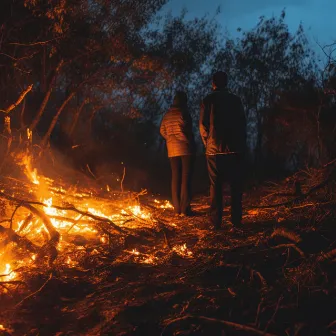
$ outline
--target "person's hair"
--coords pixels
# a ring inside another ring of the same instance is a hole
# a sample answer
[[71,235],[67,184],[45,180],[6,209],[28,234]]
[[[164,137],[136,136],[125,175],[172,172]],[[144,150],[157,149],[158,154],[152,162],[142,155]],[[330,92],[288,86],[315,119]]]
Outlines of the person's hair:
[[222,71],[217,71],[213,76],[213,82],[217,88],[223,88],[227,86],[228,82],[228,77],[227,73]]
[[184,107],[182,106],[187,106],[187,94],[183,91],[177,91],[174,98],[173,105],[175,106],[179,106]]

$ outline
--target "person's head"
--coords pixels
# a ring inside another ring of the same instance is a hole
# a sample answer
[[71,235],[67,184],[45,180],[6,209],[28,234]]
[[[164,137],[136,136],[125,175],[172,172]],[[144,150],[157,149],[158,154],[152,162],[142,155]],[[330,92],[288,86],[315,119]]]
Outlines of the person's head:
[[214,89],[219,89],[226,88],[228,83],[228,77],[227,73],[222,71],[217,71],[213,76],[212,85]]
[[173,103],[174,106],[183,107],[187,106],[187,94],[183,91],[177,91],[174,98]]

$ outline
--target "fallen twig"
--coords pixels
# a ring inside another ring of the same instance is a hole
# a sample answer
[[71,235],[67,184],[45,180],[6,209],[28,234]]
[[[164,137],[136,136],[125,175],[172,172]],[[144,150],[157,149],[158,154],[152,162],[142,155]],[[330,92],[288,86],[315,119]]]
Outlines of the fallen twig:
[[221,324],[234,329],[248,333],[248,335],[253,335],[272,336],[276,336],[273,334],[271,334],[252,327],[228,321],[216,319],[203,316],[199,316],[187,315],[182,317],[169,321],[169,322],[166,326],[161,334],[162,336],[165,335],[170,335],[172,334],[169,329],[173,329],[172,328],[173,325],[179,322],[187,321],[190,323],[196,323],[200,321],[206,322],[213,323]]
[[328,177],[325,180],[313,187],[307,192],[289,201],[284,202],[270,205],[253,206],[248,208],[249,209],[255,209],[272,208],[292,205],[301,201],[308,197],[310,195],[314,192],[324,187],[329,183],[334,171],[330,172]]
[[15,309],[16,308],[24,302],[30,298],[34,296],[43,290],[43,289],[52,278],[52,273],[50,273],[49,277],[41,287],[36,291],[32,293],[26,297],[18,303],[15,305]]
[[275,229],[271,236],[271,238],[278,236],[281,236],[286,238],[296,243],[298,243],[301,241],[301,237],[297,234],[288,230],[287,230],[283,228],[277,228],[279,229]]
[[301,256],[302,257],[304,258],[305,256],[304,252],[294,244],[282,244],[275,246],[271,247],[271,249],[276,249],[285,248],[283,247],[288,248],[292,248],[296,250]]

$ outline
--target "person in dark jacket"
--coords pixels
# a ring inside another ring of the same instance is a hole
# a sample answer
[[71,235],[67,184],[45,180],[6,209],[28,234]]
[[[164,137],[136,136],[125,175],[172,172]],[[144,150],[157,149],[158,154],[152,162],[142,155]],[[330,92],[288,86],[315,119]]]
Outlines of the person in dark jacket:
[[194,139],[192,129],[192,120],[187,107],[187,97],[186,92],[178,91],[175,96],[172,106],[163,117],[160,128],[160,133],[166,141],[167,148],[171,166],[172,176],[171,186],[172,192],[172,201],[176,214],[187,215],[191,215],[191,209],[190,205],[191,199],[191,183],[194,148]]
[[210,191],[211,205],[210,209],[211,221],[215,229],[220,228],[222,220],[223,208],[223,183],[228,181],[231,191],[231,220],[233,227],[237,227],[241,225],[242,217],[243,173],[243,164],[246,151],[246,120],[243,106],[240,98],[229,91],[227,87],[228,77],[225,72],[216,72],[213,77],[213,92],[203,99],[201,106],[200,118],[199,125],[201,138],[204,144],[210,182]]

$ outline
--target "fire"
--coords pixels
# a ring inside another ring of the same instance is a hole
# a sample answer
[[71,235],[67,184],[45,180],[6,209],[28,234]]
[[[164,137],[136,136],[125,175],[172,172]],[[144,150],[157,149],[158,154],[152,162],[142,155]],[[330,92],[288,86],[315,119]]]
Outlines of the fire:
[[133,249],[132,251],[128,251],[134,258],[137,262],[144,264],[156,264],[159,259],[154,255],[150,254],[142,253],[137,250],[138,249]]
[[143,211],[139,205],[135,205],[137,206],[132,206],[128,207],[128,208],[134,215],[143,219],[149,219],[151,218],[151,214]]
[[16,275],[14,271],[12,269],[11,265],[8,263],[7,263],[3,266],[5,266],[4,270],[0,272],[0,276],[1,274],[3,279],[5,281],[11,281],[15,279]]
[[[99,244],[104,250],[110,242],[110,237],[107,232],[110,226],[116,225],[120,228],[134,229],[145,227],[156,227],[157,223],[151,211],[140,205],[137,198],[123,199],[115,202],[95,196],[92,190],[87,189],[80,191],[73,187],[68,189],[62,182],[59,183],[43,175],[38,174],[37,169],[33,167],[33,160],[26,152],[18,156],[18,163],[31,183],[26,190],[35,195],[36,202],[31,205],[42,212],[50,222],[55,230],[60,234],[60,240],[56,247],[61,256],[60,260],[70,268],[80,265],[77,258],[78,253],[86,253],[87,251],[84,247],[88,242],[92,242],[91,255],[100,254]],[[19,236],[24,237],[33,242],[34,246],[41,247],[47,243],[51,236],[50,230],[39,215],[32,213],[24,207],[20,207],[13,217],[13,229]],[[26,257],[22,260],[13,260],[13,256],[10,252],[13,245],[9,245],[0,252],[0,276],[2,281],[11,281],[20,277],[19,268],[23,266],[34,265],[37,261],[37,253],[26,253]],[[130,251],[124,251],[123,257],[128,256],[133,261],[145,264],[156,264],[160,259],[154,255],[156,251],[144,253],[135,248]],[[172,209],[173,207],[169,201],[153,199],[153,209]],[[185,245],[175,248],[176,252],[190,258],[192,254]],[[108,184],[105,188],[101,188],[102,192],[107,192],[111,197],[115,195]],[[27,129],[27,138],[31,142],[32,132]],[[102,229],[101,223],[107,226]]]
[[174,251],[178,254],[183,257],[190,258],[194,257],[192,251],[188,250],[186,243],[184,244],[179,246],[175,246],[173,247],[173,251]]
[[132,252],[132,254],[137,255],[141,254],[135,249],[133,249]]
[[10,335],[8,334],[13,332],[13,330],[5,327],[4,324],[0,324],[0,333],[1,331],[5,332],[4,335]]
[[24,155],[22,164],[24,165],[25,169],[25,171],[24,171],[26,175],[30,180],[33,184],[38,185],[40,184],[39,178],[37,173],[37,169],[35,167],[34,169],[32,168],[31,157],[27,155]]
[[159,200],[155,199],[154,198],[154,202],[159,205],[157,206],[162,209],[171,209],[175,208],[173,206],[168,200],[164,201],[163,205]]

